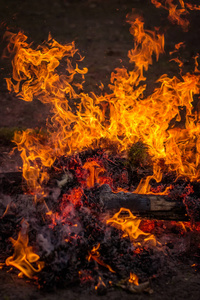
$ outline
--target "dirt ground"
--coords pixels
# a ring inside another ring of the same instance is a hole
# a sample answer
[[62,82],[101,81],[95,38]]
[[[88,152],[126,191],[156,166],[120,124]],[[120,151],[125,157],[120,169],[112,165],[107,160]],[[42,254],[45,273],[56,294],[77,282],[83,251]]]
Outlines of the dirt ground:
[[[148,81],[147,93],[152,91],[155,85],[154,83],[162,73],[166,73],[170,76],[178,76],[178,69],[175,63],[168,63],[169,57],[169,51],[173,50],[175,44],[185,40],[186,45],[183,55],[186,70],[194,70],[193,57],[199,51],[200,45],[199,37],[200,33],[200,12],[192,12],[189,17],[191,24],[188,32],[183,32],[180,27],[171,25],[167,19],[167,13],[154,7],[149,0],[37,0],[33,1],[15,0],[0,0],[0,21],[1,25],[0,32],[0,51],[1,55],[5,45],[3,35],[6,27],[13,32],[23,31],[35,44],[39,44],[46,40],[50,31],[53,38],[62,44],[74,41],[81,54],[85,57],[83,65],[88,68],[84,89],[88,92],[98,92],[101,81],[106,87],[109,82],[111,72],[117,67],[125,66],[129,68],[127,54],[128,50],[133,47],[133,39],[129,32],[129,26],[126,22],[126,16],[134,7],[144,18],[146,28],[151,30],[155,27],[161,27],[165,34],[166,42],[165,48],[166,54],[161,56],[160,60],[151,66],[147,75]],[[160,276],[151,282],[154,293],[150,295],[143,294],[133,295],[123,291],[114,289],[100,298],[114,300],[123,299],[187,299],[198,299],[200,295],[200,273],[191,267],[191,260],[174,263],[174,272],[163,272]],[[18,99],[15,95],[8,93],[4,77],[11,76],[11,66],[10,61],[1,58],[0,77],[0,128],[37,128],[44,127],[49,113],[49,108],[35,99],[31,104]],[[7,300],[15,299],[32,300],[41,299],[45,300],[58,299],[95,299],[99,298],[94,292],[86,291],[76,287],[69,287],[65,290],[57,290],[50,293],[40,291],[30,282],[19,278],[14,274],[1,271],[0,276],[0,299]],[[16,171],[21,164],[19,153],[9,154],[12,146],[5,143],[3,138],[0,142],[0,172]]]
[[151,280],[150,285],[152,289],[152,294],[143,293],[133,294],[118,288],[109,289],[105,295],[98,295],[96,291],[75,286],[70,286],[64,289],[55,289],[48,291],[39,290],[37,286],[34,286],[30,280],[22,279],[18,278],[17,275],[3,271],[0,272],[0,284],[1,288],[0,293],[1,300],[13,300],[17,299],[22,300],[49,300],[58,299],[62,300],[67,299],[72,300],[77,299],[84,300],[88,299],[117,300],[123,299],[126,300],[130,299],[139,300],[145,300],[149,299],[162,300],[175,299],[173,300],[192,299],[199,299],[200,291],[200,274],[187,263],[178,261],[173,264],[174,269],[169,272],[164,270],[157,279]]

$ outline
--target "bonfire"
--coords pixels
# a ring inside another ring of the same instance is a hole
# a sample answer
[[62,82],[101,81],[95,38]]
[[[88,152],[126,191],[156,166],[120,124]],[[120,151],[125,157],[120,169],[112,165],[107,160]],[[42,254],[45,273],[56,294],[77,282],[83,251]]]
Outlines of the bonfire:
[[[45,127],[38,131],[31,129],[15,132],[14,141],[23,161],[23,193],[16,195],[2,195],[4,210],[1,220],[2,224],[12,223],[11,236],[4,234],[9,242],[4,246],[2,268],[17,270],[20,277],[27,277],[37,283],[39,287],[64,286],[74,283],[97,290],[100,294],[111,288],[119,287],[135,293],[143,291],[151,293],[150,279],[156,278],[167,263],[169,250],[174,248],[178,240],[186,250],[185,240],[190,231],[198,235],[199,229],[200,131],[199,114],[196,95],[200,93],[200,72],[198,68],[198,53],[194,58],[194,71],[190,73],[183,73],[183,63],[178,55],[179,50],[184,46],[184,42],[174,45],[174,51],[170,52],[171,60],[179,65],[180,77],[163,75],[157,80],[157,86],[150,95],[146,95],[146,73],[150,65],[164,54],[165,38],[161,28],[151,31],[145,29],[145,20],[134,11],[126,17],[134,43],[133,48],[128,53],[131,69],[117,68],[112,72],[109,87],[110,93],[84,93],[85,76],[88,70],[78,66],[84,63],[84,59],[76,48],[74,42],[62,45],[51,37],[41,45],[34,47],[23,32],[13,33],[7,31],[4,37],[8,44],[3,57],[12,57],[13,77],[6,78],[7,88],[21,100],[29,102],[37,99],[50,107],[51,113]],[[187,18],[190,10],[200,10],[199,6],[179,0],[179,7],[171,1],[151,1],[157,8],[169,11],[169,21],[180,26],[186,32],[190,24]],[[59,64],[65,65],[65,70],[59,74]]]

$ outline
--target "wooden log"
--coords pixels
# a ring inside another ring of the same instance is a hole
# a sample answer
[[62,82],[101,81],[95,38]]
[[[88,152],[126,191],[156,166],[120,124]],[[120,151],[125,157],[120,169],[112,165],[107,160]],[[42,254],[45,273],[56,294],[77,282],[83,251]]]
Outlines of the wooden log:
[[127,192],[123,192],[113,193],[109,185],[103,185],[101,188],[100,197],[100,201],[105,208],[105,211],[108,212],[113,213],[117,211],[122,207],[130,210],[134,214],[143,217],[158,219],[168,220],[185,221],[189,219],[186,210],[185,205],[181,202],[174,201],[170,200],[168,196],[162,195],[147,194],[147,195],[142,194],[138,194]]

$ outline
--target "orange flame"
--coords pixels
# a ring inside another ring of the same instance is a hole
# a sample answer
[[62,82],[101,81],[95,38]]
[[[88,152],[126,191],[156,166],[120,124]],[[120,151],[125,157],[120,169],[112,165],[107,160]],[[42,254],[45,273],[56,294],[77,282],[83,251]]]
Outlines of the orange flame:
[[168,53],[171,55],[174,53],[178,52],[178,51],[181,47],[185,47],[185,46],[184,42],[181,42],[175,45],[175,50]]
[[99,290],[97,289],[102,286],[106,287],[106,285],[103,281],[101,277],[99,276],[98,280],[98,284],[95,286],[95,290]]
[[[187,31],[188,30],[189,22],[187,19],[182,17],[188,14],[188,12],[185,8],[185,4],[183,0],[179,0],[179,5],[180,3],[181,8],[177,8],[178,5],[174,4],[174,0],[165,0],[161,1],[155,0],[151,0],[152,3],[158,8],[163,8],[169,11],[168,19],[169,19],[171,23],[180,25],[183,29],[185,31]],[[165,2],[164,3],[164,4],[161,3]]]
[[130,273],[130,275],[129,282],[134,284],[138,286],[139,285],[138,280],[139,282],[139,279],[136,274],[132,273]]
[[[111,83],[109,87],[113,93],[98,96],[93,93],[90,95],[77,91],[77,84],[73,84],[74,77],[79,74],[83,79],[87,69],[80,70],[69,61],[77,52],[73,43],[63,46],[51,39],[45,44],[34,50],[26,41],[27,37],[20,33],[16,35],[8,34],[10,39],[8,50],[16,52],[13,62],[13,79],[7,78],[8,89],[13,89],[22,100],[29,101],[36,97],[42,102],[50,104],[54,114],[48,125],[48,138],[44,139],[41,134],[36,135],[30,130],[15,133],[14,140],[21,154],[23,161],[23,174],[27,181],[30,189],[40,194],[42,193],[42,184],[48,180],[48,174],[47,170],[60,155],[68,155],[90,147],[95,148],[101,144],[105,145],[107,141],[111,141],[117,146],[119,151],[125,151],[131,144],[141,141],[148,146],[148,150],[154,165],[154,174],[141,183],[136,192],[149,193],[149,180],[153,178],[160,182],[162,178],[162,171],[160,167],[160,160],[163,160],[169,171],[176,171],[177,177],[182,176],[188,177],[192,180],[199,180],[199,156],[200,152],[199,121],[199,114],[194,112],[192,104],[194,95],[199,93],[199,82],[200,76],[197,72],[197,57],[196,61],[195,74],[189,74],[183,75],[181,80],[176,77],[169,78],[166,74],[162,75],[158,81],[160,85],[150,96],[144,99],[143,94],[146,87],[144,73],[153,62],[152,57],[155,53],[157,60],[160,54],[164,52],[164,36],[154,32],[145,30],[143,21],[139,18],[132,20],[129,16],[130,31],[134,38],[134,48],[128,52],[129,61],[134,64],[133,70],[128,72],[125,68],[115,70],[111,75]],[[92,187],[97,180],[97,174],[100,170],[98,166],[90,166],[86,163],[85,167],[89,170],[90,175],[87,182],[88,187]],[[67,69],[68,75],[59,75],[56,70],[60,60],[66,57],[67,61]],[[184,130],[175,125],[182,121],[180,109],[184,107],[186,112]],[[74,112],[69,105],[69,99],[80,101]],[[182,0],[180,5],[184,7]]]
[[200,10],[200,5],[188,3],[185,3],[185,5],[189,8],[187,9],[194,10]]
[[[66,100],[66,94],[71,98],[76,98],[77,96],[74,89],[71,84],[75,74],[81,74],[83,78],[88,69],[80,70],[77,65],[74,69],[69,59],[77,52],[73,43],[63,46],[51,38],[43,45],[34,50],[30,47],[32,46],[26,42],[27,38],[23,33],[13,34],[8,32],[6,36],[10,41],[8,48],[9,53],[14,51],[15,55],[12,63],[13,67],[13,80],[10,78],[6,78],[7,86],[10,91],[13,90],[22,99],[26,101],[32,101],[33,97],[37,97],[41,102],[51,104],[54,111],[58,113],[54,115],[55,123],[58,115],[64,122],[61,126],[64,125],[70,136],[69,128],[70,124],[67,120],[76,121],[77,117],[71,113]],[[48,176],[44,169],[41,173],[41,167],[48,167],[52,165],[55,159],[60,153],[61,140],[66,140],[68,136],[60,137],[60,141],[51,136],[51,140],[49,145],[45,145],[44,138],[39,133],[36,137],[33,130],[28,130],[22,133],[16,131],[14,139],[22,156],[24,166],[23,171],[23,175],[31,189],[37,192],[43,182],[48,181]],[[66,58],[67,64],[67,75],[58,75],[56,70],[62,58]],[[41,160],[39,164],[35,161]]]
[[100,244],[97,244],[99,245],[93,247],[93,249],[89,252],[88,261],[91,261],[91,259],[95,260],[97,263],[109,269],[110,272],[115,273],[115,271],[107,264],[100,260],[100,254],[98,250],[100,248]]
[[[36,277],[35,276],[35,274],[41,271],[44,266],[44,262],[38,261],[40,257],[32,251],[32,247],[28,246],[29,239],[27,234],[23,229],[19,232],[18,236],[18,240],[14,240],[13,238],[10,238],[14,248],[14,254],[8,258],[6,260],[6,265],[9,266],[13,266],[20,270],[19,277],[23,274],[30,278]],[[34,263],[37,267],[36,269],[33,265]]]
[[97,183],[101,185],[103,184],[111,181],[110,179],[105,177],[106,176],[100,176],[106,171],[103,166],[101,166],[100,162],[98,162],[94,160],[89,160],[83,165],[83,169],[87,170],[88,174],[88,176],[86,180],[86,186],[89,188],[93,187],[95,183]]

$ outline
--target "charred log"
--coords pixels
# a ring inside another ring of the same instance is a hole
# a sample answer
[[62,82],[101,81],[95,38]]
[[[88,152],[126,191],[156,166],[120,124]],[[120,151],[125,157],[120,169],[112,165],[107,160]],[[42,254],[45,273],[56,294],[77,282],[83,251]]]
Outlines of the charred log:
[[180,220],[184,221],[189,219],[185,206],[182,201],[175,201],[171,200],[168,196],[163,195],[159,195],[149,194],[147,195],[131,193],[127,192],[127,193],[123,192],[113,193],[111,189],[108,185],[103,185],[101,188],[100,198],[100,202],[104,205],[106,211],[113,213],[117,211],[123,207],[130,210],[133,213],[142,217],[154,218],[158,219],[169,220]]

